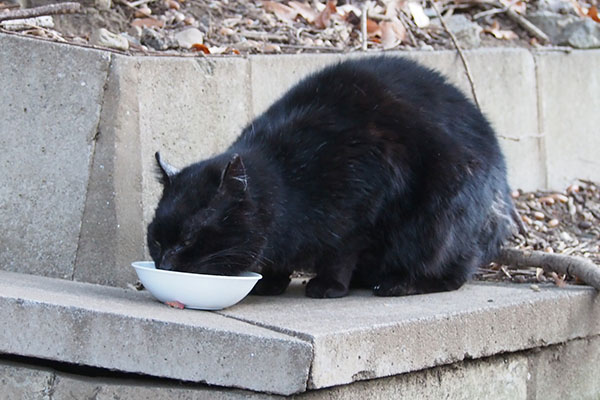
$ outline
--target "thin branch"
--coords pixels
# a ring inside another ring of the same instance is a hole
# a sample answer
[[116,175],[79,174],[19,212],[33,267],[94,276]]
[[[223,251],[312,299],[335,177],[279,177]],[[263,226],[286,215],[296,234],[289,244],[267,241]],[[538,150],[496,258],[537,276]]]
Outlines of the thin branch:
[[367,24],[368,2],[365,2],[362,7],[361,20],[361,28],[362,46],[362,50],[365,51],[367,50],[368,44]]
[[16,10],[0,13],[0,21],[16,19],[21,19],[41,16],[50,15],[74,13],[79,12],[81,7],[80,3],[72,2],[67,2],[65,3],[52,4],[33,8]]
[[529,33],[533,36],[539,40],[543,42],[550,42],[549,37],[541,30],[539,28],[524,17],[509,7],[506,9],[506,13],[508,16],[510,18],[518,24]]
[[541,138],[545,137],[545,134],[540,134],[536,135],[526,135],[519,137],[514,137],[501,135],[497,135],[498,138],[502,138],[502,139],[514,141],[518,142],[522,139],[537,138]]
[[472,19],[475,20],[492,15],[498,14],[506,12],[506,8],[493,8],[488,10],[482,11],[473,15]]
[[139,7],[137,6],[141,5],[157,1],[158,0],[139,0],[129,3],[134,7]]
[[587,284],[593,287],[597,290],[600,290],[600,267],[596,265],[591,261],[585,258],[560,254],[547,253],[542,251],[535,251],[504,248],[495,262],[511,267],[525,267],[529,266],[540,267],[545,270],[577,277]]
[[247,38],[257,40],[265,40],[272,41],[285,42],[289,40],[287,36],[278,34],[274,34],[265,32],[240,31],[239,34]]
[[474,101],[478,109],[481,109],[480,104],[477,97],[474,80],[473,80],[469,65],[463,52],[455,36],[449,29],[434,0],[429,0],[440,21],[444,29],[450,37],[462,61],[471,89]]

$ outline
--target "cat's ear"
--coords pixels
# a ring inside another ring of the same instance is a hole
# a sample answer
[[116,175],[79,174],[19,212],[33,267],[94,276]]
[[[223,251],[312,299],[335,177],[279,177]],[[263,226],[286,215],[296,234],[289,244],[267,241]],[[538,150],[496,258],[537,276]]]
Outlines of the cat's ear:
[[220,189],[232,195],[242,195],[246,192],[248,185],[248,179],[242,159],[239,154],[235,153],[222,172],[221,178]]
[[160,182],[164,185],[168,185],[173,180],[171,179],[181,171],[163,160],[158,152],[156,152],[155,155],[159,172],[159,178]]

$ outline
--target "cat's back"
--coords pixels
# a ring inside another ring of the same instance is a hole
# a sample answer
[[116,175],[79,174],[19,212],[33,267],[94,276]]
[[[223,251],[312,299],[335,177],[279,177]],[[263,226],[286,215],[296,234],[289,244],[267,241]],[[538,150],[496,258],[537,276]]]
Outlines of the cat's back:
[[265,137],[275,135],[279,138],[291,131],[297,132],[306,129],[327,127],[336,124],[341,130],[352,127],[359,128],[369,124],[377,117],[384,118],[392,113],[398,121],[404,118],[429,124],[461,137],[467,135],[466,139],[473,139],[472,135],[476,132],[476,137],[485,137],[495,144],[491,127],[483,115],[464,94],[437,72],[406,58],[394,56],[377,56],[353,59],[334,64],[306,77],[289,90],[245,130],[243,136],[253,137],[256,131]]

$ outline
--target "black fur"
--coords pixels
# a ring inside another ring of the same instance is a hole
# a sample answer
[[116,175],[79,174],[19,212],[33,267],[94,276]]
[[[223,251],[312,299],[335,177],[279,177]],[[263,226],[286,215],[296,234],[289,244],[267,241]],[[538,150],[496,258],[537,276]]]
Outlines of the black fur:
[[379,57],[344,62],[305,78],[246,128],[237,140],[224,154],[192,165],[164,181],[164,192],[148,231],[148,246],[158,268],[213,274],[235,274],[245,270],[260,270],[264,276],[254,289],[255,294],[280,294],[287,288],[293,269],[313,269],[317,274],[305,287],[309,297],[337,297],[346,295],[350,286],[372,288],[376,295],[391,296],[459,289],[476,267],[492,260],[509,234],[511,206],[503,156],[489,123],[466,97],[437,73],[402,58]]

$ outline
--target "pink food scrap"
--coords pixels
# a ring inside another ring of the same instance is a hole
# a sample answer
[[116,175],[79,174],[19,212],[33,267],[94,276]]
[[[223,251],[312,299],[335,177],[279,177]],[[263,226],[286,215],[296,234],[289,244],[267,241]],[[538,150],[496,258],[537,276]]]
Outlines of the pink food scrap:
[[185,307],[186,306],[182,303],[178,301],[168,301],[164,303],[170,307],[178,309],[184,309]]

